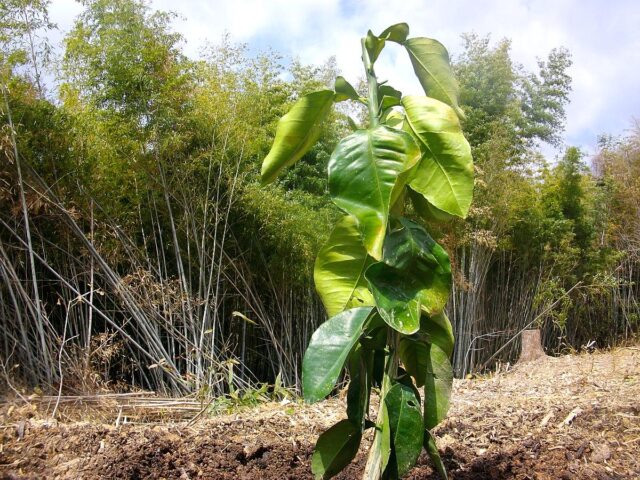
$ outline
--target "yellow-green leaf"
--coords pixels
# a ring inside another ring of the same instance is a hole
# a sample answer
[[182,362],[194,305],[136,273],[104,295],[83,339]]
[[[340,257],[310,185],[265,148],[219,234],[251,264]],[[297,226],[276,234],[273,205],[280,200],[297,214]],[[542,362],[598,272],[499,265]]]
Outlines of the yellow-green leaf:
[[314,280],[316,288],[330,317],[348,308],[360,306],[374,305],[373,298],[368,289],[368,285],[363,273],[372,261],[362,243],[357,221],[352,215],[346,215],[335,226],[327,242],[320,251],[315,261],[314,274]]
[[406,124],[418,141],[423,155],[410,184],[412,189],[422,194],[436,208],[449,214],[465,218],[471,203],[473,191],[473,164],[470,147],[462,132],[458,118],[449,106],[435,99],[422,96],[404,96],[402,101],[406,114]]
[[262,163],[261,180],[263,185],[273,182],[284,168],[290,166],[300,159],[317,141],[320,135],[322,122],[330,111],[335,93],[331,90],[323,90],[302,96],[293,106],[290,111],[280,119],[277,126],[275,139],[270,151]]

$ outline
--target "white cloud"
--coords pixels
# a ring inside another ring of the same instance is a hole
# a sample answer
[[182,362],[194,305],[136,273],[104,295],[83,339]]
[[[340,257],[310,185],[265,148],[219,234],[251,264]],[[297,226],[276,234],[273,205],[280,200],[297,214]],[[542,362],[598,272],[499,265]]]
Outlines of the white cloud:
[[[593,146],[599,132],[622,133],[633,115],[640,115],[640,96],[636,78],[640,71],[640,6],[636,0],[618,0],[605,3],[599,0],[486,0],[481,2],[466,0],[406,0],[395,2],[387,0],[238,0],[231,1],[185,0],[179,3],[168,0],[153,0],[153,8],[177,11],[183,18],[176,22],[176,29],[186,37],[186,53],[194,57],[205,40],[218,41],[226,30],[237,41],[246,42],[258,50],[271,46],[287,56],[299,56],[303,62],[320,63],[333,54],[345,76],[353,80],[361,75],[359,38],[370,28],[376,33],[392,23],[406,21],[411,25],[412,35],[439,38],[453,54],[460,49],[460,33],[473,31],[482,35],[490,33],[495,40],[505,37],[512,39],[512,57],[529,69],[536,69],[537,58],[544,58],[553,47],[565,46],[572,52],[574,64],[570,71],[574,81],[568,115],[566,137],[568,143]],[[389,47],[377,65],[378,74],[406,93],[414,93],[419,91],[406,55],[400,48]],[[69,0],[52,0],[51,14],[64,30],[70,27],[72,17],[80,8]]]

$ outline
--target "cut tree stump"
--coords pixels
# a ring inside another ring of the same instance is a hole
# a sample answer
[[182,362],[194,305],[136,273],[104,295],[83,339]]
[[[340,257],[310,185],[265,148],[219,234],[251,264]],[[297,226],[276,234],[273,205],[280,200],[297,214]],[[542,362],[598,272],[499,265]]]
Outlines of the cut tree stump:
[[518,363],[527,363],[542,357],[546,356],[541,343],[541,333],[539,329],[530,329],[522,332],[522,345],[521,354],[518,360]]

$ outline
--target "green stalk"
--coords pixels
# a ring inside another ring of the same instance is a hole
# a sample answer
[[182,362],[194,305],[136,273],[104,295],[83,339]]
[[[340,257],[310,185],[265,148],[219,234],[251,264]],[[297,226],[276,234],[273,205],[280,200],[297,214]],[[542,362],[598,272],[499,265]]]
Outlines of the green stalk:
[[374,437],[369,453],[363,476],[363,480],[377,480],[381,478],[383,473],[382,456],[382,445],[383,411],[385,398],[392,385],[392,381],[397,375],[398,358],[397,354],[399,339],[399,334],[389,327],[387,344],[389,348],[389,354],[386,359],[381,390]]
[[370,121],[370,127],[376,127],[379,123],[379,113],[378,90],[378,85],[373,66],[366,47],[366,37],[361,39],[362,51],[362,58],[365,68],[368,86],[368,106]]
[[[372,445],[370,449],[363,477],[364,480],[378,480],[382,475],[382,436],[381,432],[383,424],[383,409],[385,396],[391,387],[391,380],[396,376],[397,362],[397,346],[398,338],[396,332],[389,328],[387,344],[390,350],[389,354],[386,359],[376,423],[376,429]],[[378,83],[373,66],[366,47],[366,37],[361,39],[362,51],[362,58],[364,65],[367,79],[368,89],[368,107],[370,123],[370,128],[376,127],[379,123]]]

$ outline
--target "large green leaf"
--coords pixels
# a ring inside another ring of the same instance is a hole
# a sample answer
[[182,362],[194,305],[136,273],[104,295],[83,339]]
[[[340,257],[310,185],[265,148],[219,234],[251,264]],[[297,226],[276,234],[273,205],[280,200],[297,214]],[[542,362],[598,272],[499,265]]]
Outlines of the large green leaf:
[[331,392],[353,347],[362,333],[362,327],[372,311],[372,307],[360,307],[341,312],[321,325],[313,334],[303,360],[303,394],[307,402],[312,403],[322,399]]
[[423,424],[420,409],[420,402],[410,387],[397,382],[387,393],[384,400],[388,412],[391,436],[398,476],[400,477],[407,473],[415,463],[422,449],[423,439]]
[[383,261],[371,265],[365,272],[365,276],[369,283],[379,313],[390,326],[400,332],[408,335],[417,332],[420,326],[420,310],[433,314],[442,311],[447,301],[451,284],[451,270],[448,255],[428,234],[421,226],[402,217],[399,221],[400,228],[393,230],[385,241]]
[[279,120],[274,141],[270,151],[262,163],[261,180],[263,185],[273,182],[282,170],[298,161],[317,141],[320,135],[322,122],[330,111],[335,94],[332,90],[323,90],[302,96],[284,116]]
[[439,474],[443,480],[448,480],[448,478],[446,470],[438,451],[435,439],[429,431],[425,429],[424,440],[424,446],[436,470]]
[[315,261],[314,274],[314,281],[318,292],[330,317],[348,308],[359,306],[374,305],[373,299],[364,276],[365,271],[372,261],[362,243],[360,234],[355,217],[346,214],[335,226],[327,242],[320,251]]
[[334,476],[338,473],[351,462],[357,453],[361,441],[362,433],[360,426],[356,425],[345,418],[333,426],[319,436],[312,458],[311,463],[312,471],[317,480],[328,479]]
[[406,123],[419,142],[423,155],[410,187],[420,193],[435,207],[447,213],[464,218],[467,214],[471,203],[473,191],[473,164],[470,147],[462,132],[458,118],[449,106],[437,100],[422,96],[406,96],[401,100],[406,112]]
[[392,192],[397,183],[402,181],[404,177],[399,178],[399,174],[413,167],[419,158],[419,150],[411,136],[405,132],[380,125],[370,129],[357,131],[346,137],[338,144],[331,157],[328,165],[330,194],[335,204],[348,213],[356,217],[364,246],[370,255],[376,259],[381,259],[383,243],[387,226]]
[[407,50],[415,72],[426,94],[451,106],[460,117],[464,119],[464,114],[459,106],[459,87],[451,68],[448,52],[441,43],[433,39],[420,37],[407,40],[404,45]]
[[427,343],[427,370],[425,378],[424,391],[424,422],[425,428],[430,430],[438,424],[445,418],[449,408],[449,400],[452,386],[453,376],[453,371],[449,360],[449,356],[437,345],[433,343]]

